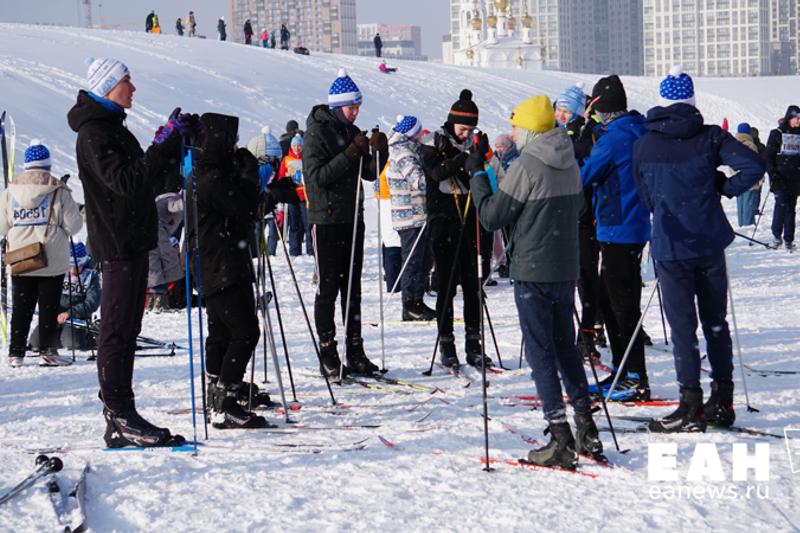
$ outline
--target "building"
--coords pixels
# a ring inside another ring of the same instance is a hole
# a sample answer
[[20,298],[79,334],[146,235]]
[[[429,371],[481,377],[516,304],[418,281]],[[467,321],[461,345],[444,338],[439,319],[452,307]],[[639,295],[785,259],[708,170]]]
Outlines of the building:
[[405,59],[428,60],[422,53],[422,39],[421,27],[414,25],[388,25],[371,23],[371,24],[357,24],[357,46],[359,55],[370,56],[375,55],[374,40],[376,33],[380,34],[383,45],[382,55],[386,57]]
[[798,12],[800,8],[798,0],[769,0],[769,35],[770,57],[770,68],[772,73],[778,75],[788,75],[800,72],[800,62],[797,57],[800,53],[798,27]]
[[[313,51],[352,54],[357,54],[356,13],[356,0],[229,0],[228,30],[229,40],[243,42],[243,24],[249,17],[257,36],[264,27],[271,33],[279,31],[282,23],[286,25],[291,34],[290,47],[303,46]],[[279,42],[278,33],[275,40]]]

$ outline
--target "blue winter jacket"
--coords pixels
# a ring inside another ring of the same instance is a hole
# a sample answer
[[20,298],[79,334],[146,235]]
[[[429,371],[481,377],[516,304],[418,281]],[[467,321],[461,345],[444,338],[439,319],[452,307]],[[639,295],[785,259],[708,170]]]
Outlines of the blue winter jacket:
[[[659,261],[672,261],[704,257],[721,252],[732,242],[734,235],[720,202],[721,193],[731,197],[744,193],[764,176],[765,166],[756,153],[717,126],[703,125],[703,117],[695,107],[681,103],[665,107],[655,107],[648,112],[646,125],[649,132],[636,143],[634,155],[634,171],[640,198],[649,211],[653,212],[652,256]],[[716,170],[720,165],[728,165],[739,173],[728,179]]]
[[637,193],[632,171],[632,159],[634,144],[646,131],[644,124],[644,117],[636,111],[632,111],[614,120],[606,127],[605,132],[597,141],[581,169],[582,186],[594,185],[593,205],[597,222],[597,241],[605,243],[643,244],[650,240],[651,228],[649,214],[641,203]]

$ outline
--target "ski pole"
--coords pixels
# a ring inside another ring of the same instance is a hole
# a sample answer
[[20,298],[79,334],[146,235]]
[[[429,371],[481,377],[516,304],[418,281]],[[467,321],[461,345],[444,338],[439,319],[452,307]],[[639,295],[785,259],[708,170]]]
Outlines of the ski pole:
[[[363,161],[363,157],[359,159],[359,169],[355,193],[353,229],[350,253],[350,260],[346,296],[345,315],[344,320],[345,338],[347,343],[348,328],[349,324],[353,276],[356,243],[358,227],[359,203],[361,188]],[[339,382],[341,383],[344,378],[344,357],[340,362],[340,369]]]
[[[484,428],[485,464],[484,471],[491,472],[489,452],[488,412],[487,389],[488,385],[486,375],[485,331],[483,313],[481,313],[480,329],[481,341],[481,362],[482,384],[482,401]],[[483,309],[485,305],[483,289],[481,282],[482,278],[482,268],[480,226],[477,207],[475,213],[476,249],[476,281],[479,303]],[[466,221],[468,211],[465,210],[464,216]],[[488,318],[488,309],[486,309],[487,313]]]
[[[262,254],[263,240],[263,215],[260,209],[258,213],[259,219],[256,225],[256,249],[257,267],[255,276],[256,292],[257,301],[261,304],[265,288],[264,266]],[[268,384],[267,343],[265,334],[262,339],[263,345],[264,369],[264,378],[263,383]]]
[[519,356],[519,361],[518,368],[521,369],[522,367],[522,363],[524,348],[524,337],[521,342]]
[[[656,288],[659,306],[665,345],[669,345],[664,312],[662,300],[661,286],[657,284]],[[650,255],[654,270],[654,277],[657,278],[658,276],[656,264],[655,259]]]
[[775,247],[769,244],[764,242],[747,236],[738,232],[734,231],[734,235],[735,235],[748,241],[750,246],[754,244],[758,244],[768,249],[775,249]]
[[731,309],[731,312],[734,329],[734,336],[736,343],[740,369],[745,395],[747,411],[750,412],[759,412],[759,410],[751,406],[749,401],[749,397],[744,368],[743,358],[742,353],[735,311],[734,302],[730,280],[730,276],[728,274],[727,259],[725,256],[726,280]]
[[[660,284],[657,278],[656,278],[654,287],[650,295],[646,305],[634,330],[625,351],[614,379],[605,398],[606,401],[610,401],[610,398],[618,382],[625,367],[628,358],[632,350],[634,342],[637,340],[642,327],[643,321],[656,293],[656,290]],[[598,392],[602,395],[602,391]]]
[[[483,297],[481,302],[484,313],[485,312],[487,323],[489,327],[490,333],[496,353],[498,359],[498,363],[501,369],[506,370],[510,370],[504,366],[502,360],[500,353],[499,347],[493,326],[491,318],[485,296],[482,292]],[[481,291],[483,288],[481,286]]]
[[[288,351],[283,322],[278,299],[276,285],[274,279],[273,271],[270,258],[268,251],[262,249],[262,253],[269,277],[271,289],[278,321],[279,329],[283,346],[285,358],[287,365],[287,371],[289,375],[293,397],[293,401],[297,402],[295,388]],[[276,372],[280,371],[276,366]],[[279,239],[284,242],[282,238]]]
[[[769,191],[765,196],[764,200],[758,212],[758,215],[756,219],[753,231],[750,238],[754,239],[760,222],[761,218],[766,207],[767,202],[769,198]],[[749,246],[753,246],[753,242],[749,242]]]
[[[274,335],[274,330],[272,324],[267,301],[265,301],[262,313],[262,320],[266,318],[266,332],[268,336],[268,344],[275,369],[275,373],[284,410],[284,419],[287,424],[293,423],[289,416],[289,407],[286,398],[285,391],[279,366],[279,362]],[[295,396],[295,403],[297,401]]]
[[385,337],[384,314],[383,281],[384,274],[383,265],[384,258],[383,253],[382,232],[380,186],[380,158],[377,151],[373,151],[373,157],[375,158],[376,166],[375,170],[378,184],[377,213],[377,220],[378,242],[377,248],[378,252],[378,268],[379,302],[380,306],[379,311],[381,344],[381,372],[385,373],[387,370],[385,364]]
[[[68,278],[68,287],[70,306],[70,318],[74,307],[74,298],[72,282],[71,278],[71,274],[68,270],[67,274]],[[74,363],[76,359],[75,352],[75,333],[73,325],[70,319],[70,330],[71,342],[72,362]],[[40,336],[39,340],[41,346],[42,342],[41,333],[41,329],[40,328]],[[77,271],[77,261],[76,264],[76,273]],[[79,276],[79,273],[76,274]],[[74,253],[74,247],[73,250]]]
[[199,228],[197,198],[197,184],[192,171],[189,176],[192,189],[192,201],[194,233],[194,253],[197,283],[198,324],[201,374],[201,394],[203,406],[205,438],[208,439],[208,413],[206,391],[205,358],[205,345],[203,322],[203,301],[202,280],[199,237]]

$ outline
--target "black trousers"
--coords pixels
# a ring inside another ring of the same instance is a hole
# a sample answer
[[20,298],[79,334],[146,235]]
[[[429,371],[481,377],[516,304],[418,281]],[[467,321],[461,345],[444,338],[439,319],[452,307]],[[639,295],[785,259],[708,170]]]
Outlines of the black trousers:
[[57,317],[64,275],[56,276],[41,277],[33,276],[12,276],[12,299],[13,311],[11,322],[10,353],[24,356],[27,346],[27,342],[34,311],[38,302],[39,310],[39,329],[42,341],[41,348],[59,348]]
[[[641,315],[640,307],[642,282],[641,277],[641,260],[644,244],[601,243],[602,262],[601,275],[602,291],[600,297],[600,303],[612,352],[614,369],[619,366]],[[642,335],[637,335],[623,373],[632,371],[646,377],[646,371],[643,339]]]
[[208,374],[218,376],[221,383],[232,384],[241,382],[245,374],[247,366],[260,337],[260,330],[256,314],[253,290],[251,286],[238,283],[219,292],[205,298],[208,326],[208,336],[206,340],[206,369]]
[[579,294],[582,307],[580,329],[585,330],[593,329],[598,320],[599,314],[599,296],[601,288],[599,270],[599,258],[600,248],[597,242],[595,229],[593,225],[579,223],[579,247],[580,267]]
[[[437,272],[437,298],[436,307],[438,331],[441,337],[453,336],[453,301],[457,284],[461,285],[464,304],[465,331],[467,335],[480,333],[480,304],[478,296],[479,284],[477,273],[476,215],[474,209],[469,209],[464,230],[458,218],[437,217],[430,221],[432,242]],[[449,279],[453,271],[453,280]],[[460,238],[463,242],[458,246]],[[455,270],[451,270],[455,262]],[[456,255],[456,248],[460,249]]]
[[97,361],[98,375],[102,399],[107,408],[115,412],[135,407],[132,385],[136,339],[140,332],[146,294],[149,263],[148,254],[144,253],[129,260],[107,261],[102,264],[102,283],[101,306],[102,313],[98,343]]
[[[320,342],[327,343],[336,337],[335,313],[336,298],[340,297],[340,304],[343,321],[345,316],[353,229],[353,224],[331,224],[329,225],[314,225],[312,232],[318,279],[318,286],[314,308],[315,323]],[[347,340],[361,339],[361,282],[363,259],[364,233],[364,225],[361,218],[358,222],[355,244],[349,314],[345,330]]]

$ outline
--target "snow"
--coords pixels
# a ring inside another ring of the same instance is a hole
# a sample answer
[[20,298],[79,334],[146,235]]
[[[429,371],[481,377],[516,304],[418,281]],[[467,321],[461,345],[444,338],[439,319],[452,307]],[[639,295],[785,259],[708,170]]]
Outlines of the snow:
[[[436,394],[388,386],[399,393],[387,394],[351,385],[333,388],[338,402],[351,407],[330,415],[328,392],[315,373],[315,355],[283,255],[272,259],[301,409],[290,416],[302,425],[317,427],[376,424],[381,427],[287,433],[209,431],[209,444],[236,446],[233,451],[208,447],[195,457],[188,453],[102,452],[102,426],[94,365],[81,352],[75,365],[62,369],[38,368],[34,359],[18,370],[0,364],[0,455],[3,461],[0,492],[18,482],[34,465],[30,449],[70,444],[81,448],[61,455],[66,465],[61,477],[64,488],[76,480],[86,460],[94,467],[88,478],[88,523],[94,531],[192,530],[197,531],[342,531],[405,530],[573,531],[624,528],[628,530],[742,530],[798,531],[798,473],[793,473],[784,441],[721,432],[663,437],[625,433],[618,437],[627,454],[616,453],[608,433],[601,433],[610,459],[622,468],[612,469],[586,463],[580,468],[597,479],[548,470],[524,470],[501,464],[489,475],[482,470],[483,428],[480,381],[467,388],[437,367],[431,377],[422,376],[433,349],[435,326],[400,323],[399,299],[394,298],[386,316],[386,363],[393,377],[441,388]],[[505,130],[513,105],[537,92],[555,97],[566,85],[583,80],[589,89],[598,76],[543,72],[473,70],[418,62],[398,62],[401,71],[388,77],[378,71],[375,59],[318,54],[308,57],[228,43],[124,32],[0,23],[0,106],[14,115],[18,131],[17,162],[30,139],[40,138],[51,147],[55,173],[76,173],[73,134],[64,118],[84,80],[86,57],[118,56],[130,67],[137,90],[127,124],[144,145],[176,105],[190,112],[216,111],[240,116],[243,143],[266,125],[279,132],[290,118],[303,122],[311,106],[323,101],[339,67],[345,67],[364,93],[360,127],[389,126],[398,114],[417,114],[428,129],[438,128],[461,89],[469,86],[481,111],[481,125],[492,137]],[[797,256],[736,241],[727,251],[744,359],[754,368],[800,371],[797,295],[800,279]],[[709,123],[748,121],[766,134],[796,95],[796,77],[755,79],[696,79],[697,103]],[[191,415],[170,415],[167,410],[190,406],[188,356],[182,350],[173,358],[137,358],[135,376],[138,409],[149,419],[191,438]],[[489,375],[490,457],[509,460],[524,456],[531,446],[503,428],[503,422],[543,442],[541,411],[505,406],[502,397],[536,394],[526,371]],[[769,376],[746,373],[750,402],[760,413],[747,413],[737,364],[737,424],[775,433],[800,426],[797,375]],[[731,482],[731,444],[769,442],[771,465],[768,498],[652,498],[652,491],[678,486],[746,488],[756,482]],[[8,531],[48,531],[57,525],[46,493],[37,487],[0,508],[0,524]],[[369,203],[363,284],[364,336],[369,357],[380,360],[380,330],[367,324],[379,315],[374,204]],[[504,281],[488,291],[488,300],[504,364],[516,369],[520,339],[511,287]],[[685,476],[696,442],[717,442],[726,482],[685,482]],[[679,483],[648,482],[648,444],[652,442],[678,443]],[[677,397],[672,356],[652,350],[647,355],[653,394],[664,399]],[[187,344],[185,314],[147,314],[143,334]],[[644,111],[658,100],[657,79],[624,77],[631,107]],[[304,256],[295,262],[306,306],[313,305],[312,259]],[[365,449],[358,451],[275,449],[275,442],[347,446],[364,439]],[[612,414],[660,415],[671,408],[613,406]],[[651,308],[644,325],[654,340],[663,341],[659,311]],[[756,237],[768,241],[772,197]],[[263,350],[258,346],[256,380],[263,380]],[[652,286],[652,268],[645,267],[648,286],[643,290],[643,305]],[[278,399],[271,361],[267,389]],[[735,220],[735,203],[726,201],[728,215]],[[279,415],[269,413],[270,420],[285,426]],[[69,183],[82,198],[78,179]],[[490,340],[487,352],[497,360]],[[384,446],[379,436],[398,446]]]

